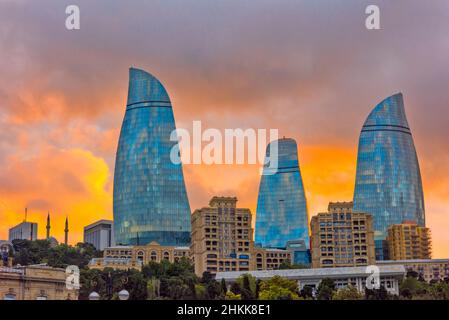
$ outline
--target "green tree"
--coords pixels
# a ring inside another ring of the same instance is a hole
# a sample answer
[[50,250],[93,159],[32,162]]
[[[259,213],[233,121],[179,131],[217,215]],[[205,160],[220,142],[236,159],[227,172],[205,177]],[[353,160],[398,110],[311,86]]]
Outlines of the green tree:
[[291,261],[287,260],[283,260],[279,266],[279,270],[292,269],[306,269],[310,268],[310,267],[304,264],[292,264]]
[[235,294],[231,291],[228,291],[225,296],[225,300],[241,300],[241,295],[239,294]]
[[302,290],[300,292],[300,297],[301,297],[307,300],[310,300],[314,298],[313,294],[313,290],[312,287],[308,286],[304,286]]
[[203,284],[197,283],[199,284],[195,284],[195,294],[197,298],[197,299],[201,300],[205,300],[207,299],[206,290],[205,286]]
[[147,299],[150,300],[154,300],[160,297],[160,280],[154,277],[147,281]]
[[210,281],[206,284],[206,295],[208,299],[213,300],[221,298],[225,298],[221,295],[221,284],[214,280]]
[[333,293],[332,300],[361,300],[364,296],[353,286],[349,285],[349,286],[342,288],[337,291]]
[[279,276],[275,276],[268,280],[262,281],[260,285],[259,299],[264,300],[288,300],[299,299],[298,289],[296,281],[286,279]]
[[24,240],[14,240],[13,245],[16,252],[14,256],[14,264],[27,265],[45,263],[50,266],[64,268],[70,265],[75,265],[80,268],[84,268],[92,258],[101,256],[101,252],[95,249],[91,244],[83,243],[79,243],[75,246],[70,246],[62,244],[52,248],[50,242],[46,240],[38,240],[34,241]]
[[333,280],[329,278],[325,278],[323,279],[322,279],[318,287],[317,292],[317,299],[320,300],[331,300],[335,289],[335,284]]
[[400,284],[399,290],[400,292],[400,296],[406,299],[411,299],[416,296],[426,294],[427,292],[427,287],[428,287],[427,283],[420,281],[414,276],[409,274]]
[[231,285],[230,290],[233,294],[237,295],[241,295],[241,291],[242,291],[240,286],[237,282],[233,282]]
[[226,282],[224,278],[222,278],[221,281],[221,293],[224,297],[228,291],[227,288]]
[[236,281],[239,285],[240,289],[240,293],[243,300],[252,300],[256,299],[257,289],[257,287],[256,278],[249,274],[242,274]]
[[382,284],[379,289],[370,289],[366,288],[365,291],[365,300],[391,300],[396,298],[393,295],[389,294],[385,287]]

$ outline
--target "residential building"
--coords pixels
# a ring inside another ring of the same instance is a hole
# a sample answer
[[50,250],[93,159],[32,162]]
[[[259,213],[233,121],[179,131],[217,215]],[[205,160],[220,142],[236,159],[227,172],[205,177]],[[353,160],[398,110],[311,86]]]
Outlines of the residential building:
[[354,196],[354,211],[365,212],[373,216],[376,247],[376,260],[388,260],[388,247],[386,240],[388,226],[395,224],[399,224],[406,220],[416,221],[419,226],[425,226],[425,212],[423,191],[419,164],[410,128],[406,118],[402,93],[398,93],[384,100],[374,108],[364,123],[360,134],[357,163],[356,181]]
[[416,259],[412,260],[389,260],[379,261],[376,263],[378,266],[393,265],[403,265],[408,273],[412,271],[417,273],[418,277],[423,279],[428,282],[433,281],[445,281],[449,280],[449,259]]
[[283,138],[272,142],[267,146],[266,155],[266,160],[261,178],[259,190],[256,214],[255,235],[255,241],[256,245],[266,248],[280,248],[285,249],[288,241],[302,240],[308,250],[309,248],[309,221],[305,193],[298,160],[298,152],[296,140],[288,138]]
[[309,246],[305,244],[304,240],[291,240],[293,241],[288,241],[287,244],[286,250],[290,252],[291,252],[291,258],[292,264],[294,264],[306,266],[310,266],[311,262],[311,250],[307,248],[309,247]]
[[100,220],[88,225],[84,227],[84,242],[92,244],[97,250],[103,251],[107,247],[111,247],[115,245],[114,238],[113,225],[113,221],[109,220]]
[[324,213],[319,213],[311,219],[311,224],[312,268],[327,268],[371,265],[375,263],[375,252],[373,228],[373,223],[371,215],[364,213],[353,211],[353,202],[330,202],[328,208],[328,212]]
[[270,268],[278,268],[281,263],[285,260],[291,260],[291,254],[289,251],[271,248],[263,248],[255,247],[253,239],[252,216],[250,210],[246,208],[236,208],[237,198],[233,197],[213,197],[209,203],[209,207],[205,207],[195,210],[192,216],[192,243],[190,248],[190,252],[195,268],[196,274],[200,276],[206,271],[214,274],[220,271],[245,271]]
[[431,242],[430,229],[426,227],[422,227],[413,222],[406,222],[405,223],[392,225],[388,228],[387,244],[388,242],[388,252],[390,260],[431,259]]
[[33,222],[27,222],[25,221],[9,229],[9,241],[12,241],[17,239],[28,240],[32,241],[37,240],[38,224]]
[[172,138],[172,134],[176,129],[172,105],[168,94],[161,82],[150,74],[140,69],[130,68],[127,106],[121,130],[116,157],[113,198],[114,230],[116,243],[123,245],[133,245],[155,241],[164,246],[188,246],[190,242],[190,209],[184,181],[181,161],[171,158],[172,151],[178,149],[178,142]]
[[292,254],[290,251],[281,249],[261,248],[255,247],[251,257],[252,262],[255,257],[255,267],[253,267],[254,262],[250,264],[252,270],[275,270],[279,269],[281,265],[285,262],[292,263]]
[[31,266],[13,267],[0,267],[0,299],[7,300],[78,300],[78,289],[69,290],[66,284],[66,269],[54,268],[44,265],[29,265]]
[[95,258],[90,261],[89,268],[96,269],[103,269],[107,267],[118,269],[136,269],[140,270],[142,266],[147,264],[151,261],[160,263],[163,259],[173,262],[177,261],[183,257],[190,258],[190,251],[189,247],[162,246],[156,242],[152,242],[147,245],[129,246],[118,246],[108,247],[104,249],[103,258]]
[[[222,278],[229,285],[237,280],[243,274],[248,273],[257,279],[264,280],[269,280],[275,276],[279,276],[291,280],[297,281],[299,290],[302,290],[306,286],[312,288],[312,292],[315,293],[321,281],[326,278],[334,280],[337,289],[343,288],[350,285],[356,288],[359,292],[363,293],[366,288],[367,277],[373,273],[365,267],[341,267],[339,268],[324,268],[302,269],[294,269],[278,270],[241,272],[236,271],[232,272],[218,272],[215,278],[220,282]],[[390,294],[399,295],[399,284],[407,273],[403,265],[380,265],[379,268],[380,285],[385,287]]]

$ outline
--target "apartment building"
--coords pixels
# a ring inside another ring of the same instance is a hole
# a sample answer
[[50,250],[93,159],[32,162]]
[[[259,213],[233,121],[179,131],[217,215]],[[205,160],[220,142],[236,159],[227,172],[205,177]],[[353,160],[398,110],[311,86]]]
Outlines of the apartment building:
[[311,228],[312,268],[346,267],[370,265],[375,263],[375,249],[374,240],[373,223],[371,215],[359,212],[353,212],[353,202],[330,202],[328,208],[328,212],[323,213],[319,213],[311,219]]

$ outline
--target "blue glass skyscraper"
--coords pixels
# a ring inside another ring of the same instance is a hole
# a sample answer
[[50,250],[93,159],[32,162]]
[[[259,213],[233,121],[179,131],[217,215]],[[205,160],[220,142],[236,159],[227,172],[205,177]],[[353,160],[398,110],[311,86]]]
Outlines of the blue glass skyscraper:
[[170,140],[170,135],[175,128],[175,122],[171,103],[168,95],[162,84],[152,75],[142,70],[131,68],[129,74],[129,84],[127,106],[121,130],[116,157],[113,200],[115,239],[118,244],[146,244],[152,241],[156,241],[162,245],[190,245],[190,209],[183,176],[182,165],[173,163],[170,158],[170,152],[177,142]]
[[[306,201],[303,184],[298,161],[298,154],[296,141],[294,139],[285,138],[277,140],[274,146],[275,148],[277,142],[278,159],[277,168],[270,168],[269,163],[265,164],[262,175],[259,190],[256,214],[255,243],[263,247],[278,248],[285,248],[288,241],[304,241],[305,248],[310,250],[309,237],[309,225]],[[270,158],[270,151],[273,141],[268,146],[266,152],[266,157]],[[295,261],[306,263],[309,261]]]
[[373,214],[374,223],[376,248],[376,260],[388,259],[388,254],[384,241],[387,235],[387,230],[390,225],[401,223],[406,220],[414,221],[421,226],[425,226],[425,215],[423,191],[419,165],[411,132],[406,118],[402,94],[398,93],[387,98],[375,107],[366,120],[361,131],[359,142],[356,179],[354,198],[354,210]]

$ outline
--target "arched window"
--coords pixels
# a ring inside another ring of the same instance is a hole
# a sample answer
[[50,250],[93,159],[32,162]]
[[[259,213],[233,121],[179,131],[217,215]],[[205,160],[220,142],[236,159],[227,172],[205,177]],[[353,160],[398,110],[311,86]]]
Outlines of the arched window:
[[165,251],[163,254],[163,259],[168,260],[169,260],[169,255],[170,257],[169,252]]
[[157,255],[156,251],[152,251],[150,255],[151,262],[152,261],[156,261],[157,259]]
[[137,260],[143,261],[144,259],[144,252],[142,251],[138,251],[137,254]]

